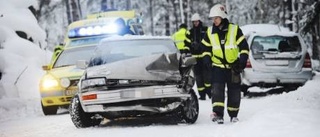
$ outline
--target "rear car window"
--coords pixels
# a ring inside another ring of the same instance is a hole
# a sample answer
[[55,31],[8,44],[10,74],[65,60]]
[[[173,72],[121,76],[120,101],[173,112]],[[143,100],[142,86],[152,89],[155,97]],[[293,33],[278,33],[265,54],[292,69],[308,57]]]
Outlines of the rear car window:
[[273,52],[273,53],[292,52],[300,52],[301,50],[301,45],[298,37],[296,36],[291,36],[293,37],[287,36],[268,36],[264,37],[260,36],[255,36],[253,39],[253,40],[250,47],[251,50],[253,55],[257,54],[268,53]]

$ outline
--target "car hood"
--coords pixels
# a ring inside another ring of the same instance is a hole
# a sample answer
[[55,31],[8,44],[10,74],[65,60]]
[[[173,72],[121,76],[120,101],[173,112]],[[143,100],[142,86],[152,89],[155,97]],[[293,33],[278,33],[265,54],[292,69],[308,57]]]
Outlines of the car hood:
[[50,74],[56,78],[62,78],[66,77],[71,78],[79,78],[83,75],[84,71],[84,70],[76,68],[76,67],[77,66],[73,65],[71,66],[56,68],[53,69],[48,72]]
[[180,54],[174,53],[170,54],[160,54],[141,57],[124,60],[98,66],[92,67],[87,68],[86,73],[86,78],[101,77],[105,77],[108,79],[125,79],[148,80],[156,80],[160,81],[171,80],[180,80],[181,76],[179,70],[179,62]]

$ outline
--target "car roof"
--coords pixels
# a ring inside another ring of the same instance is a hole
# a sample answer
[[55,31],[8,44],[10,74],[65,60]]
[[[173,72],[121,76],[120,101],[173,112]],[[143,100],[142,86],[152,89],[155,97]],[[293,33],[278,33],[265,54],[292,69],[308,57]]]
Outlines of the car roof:
[[270,24],[248,24],[250,25],[245,25],[240,27],[244,35],[257,34],[255,35],[266,36],[278,35],[281,36],[296,36],[300,34],[291,31],[287,28],[278,25]]
[[156,40],[154,39],[161,40],[173,40],[168,36],[154,36],[138,35],[127,35],[123,36],[113,36],[105,38],[100,41],[100,43],[110,42],[111,41],[116,41],[131,40]]

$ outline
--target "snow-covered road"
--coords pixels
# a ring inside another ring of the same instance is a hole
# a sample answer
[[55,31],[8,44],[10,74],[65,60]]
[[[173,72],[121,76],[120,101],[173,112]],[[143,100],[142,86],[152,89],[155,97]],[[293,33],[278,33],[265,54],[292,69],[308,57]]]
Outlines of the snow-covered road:
[[[0,105],[0,137],[72,137],[70,136],[84,137],[93,136],[98,137],[102,136],[121,137],[135,136],[144,137],[233,137],[295,137],[320,137],[320,88],[318,88],[320,81],[320,75],[318,75],[312,80],[307,82],[305,86],[299,88],[295,91],[278,95],[274,95],[256,98],[243,98],[239,115],[240,122],[233,124],[228,121],[229,117],[225,115],[225,124],[218,125],[210,121],[209,116],[211,112],[211,100],[200,101],[200,112],[198,120],[195,124],[191,125],[182,124],[176,125],[158,124],[142,126],[135,126],[131,124],[125,125],[120,125],[97,127],[82,129],[75,128],[68,113],[62,113],[52,116],[43,116],[38,105],[29,100],[26,107],[17,109],[10,108]],[[14,103],[13,100],[7,100],[6,103]],[[25,113],[24,115],[15,113]],[[4,99],[0,102],[4,103]]]

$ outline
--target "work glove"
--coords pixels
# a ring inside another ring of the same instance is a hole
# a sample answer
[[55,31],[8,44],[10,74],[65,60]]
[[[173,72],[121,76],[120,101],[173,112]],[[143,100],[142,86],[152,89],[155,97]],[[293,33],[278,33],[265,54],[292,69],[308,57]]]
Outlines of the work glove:
[[232,69],[234,72],[239,74],[245,69],[248,57],[248,55],[246,54],[240,54],[239,60],[238,58],[232,65],[231,64]]
[[231,68],[234,73],[236,74],[240,74],[243,70],[243,69],[240,63],[239,59],[236,60],[236,61],[231,64]]

